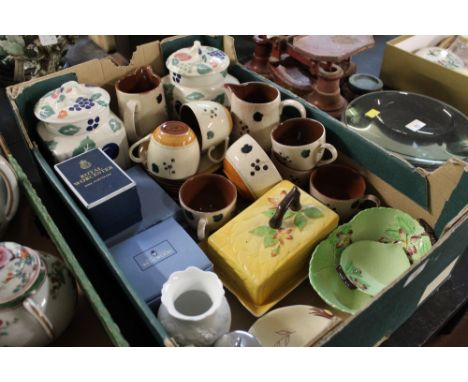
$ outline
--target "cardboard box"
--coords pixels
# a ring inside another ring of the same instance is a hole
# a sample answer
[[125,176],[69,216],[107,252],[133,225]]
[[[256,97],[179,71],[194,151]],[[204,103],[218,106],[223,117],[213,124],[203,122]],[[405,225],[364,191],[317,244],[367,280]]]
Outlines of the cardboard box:
[[385,85],[394,89],[419,93],[439,99],[455,107],[465,114],[468,114],[468,75],[444,67],[416,55],[413,52],[421,48],[429,46],[434,46],[447,36],[401,36],[388,42],[385,47],[383,61],[380,76]]
[[[384,289],[369,305],[353,316],[343,316],[343,321],[334,329],[320,340],[321,345],[371,345],[378,344],[395,330],[414,312],[417,307],[444,279],[440,274],[446,275],[455,262],[465,251],[468,241],[466,234],[468,227],[468,169],[466,163],[458,160],[451,160],[431,173],[415,167],[363,138],[355,132],[344,127],[342,123],[330,117],[290,92],[279,87],[283,99],[292,98],[306,106],[308,116],[321,121],[327,129],[327,138],[340,152],[340,158],[356,165],[365,173],[372,188],[376,190],[385,204],[401,209],[416,218],[423,218],[434,230],[439,239],[433,248],[419,263],[415,264],[391,285]],[[73,213],[85,232],[94,243],[97,251],[120,282],[115,286],[124,290],[129,301],[139,312],[143,321],[153,333],[156,341],[161,344],[172,345],[171,340],[145,302],[137,295],[113,258],[106,244],[98,234],[54,173],[40,148],[36,144],[35,122],[31,107],[47,91],[70,79],[105,87],[115,97],[113,87],[116,80],[143,65],[151,65],[156,73],[163,75],[167,73],[164,67],[165,58],[179,48],[191,45],[196,38],[204,44],[222,48],[230,57],[233,64],[229,72],[242,82],[251,81],[268,81],[236,63],[233,39],[227,36],[183,36],[154,42],[137,47],[130,64],[126,66],[117,66],[108,59],[91,61],[39,79],[9,87],[7,93],[19,125],[40,167],[65,204]],[[282,304],[304,303],[327,307],[306,281],[283,300]],[[233,314],[232,329],[248,329],[255,319],[228,293],[228,298]]]

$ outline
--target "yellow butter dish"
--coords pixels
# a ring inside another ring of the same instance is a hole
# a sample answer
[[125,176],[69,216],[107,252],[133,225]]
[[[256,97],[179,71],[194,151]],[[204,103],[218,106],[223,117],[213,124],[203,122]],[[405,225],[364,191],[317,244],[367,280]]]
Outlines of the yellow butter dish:
[[311,253],[315,245],[337,226],[339,219],[337,214],[305,192],[301,190],[288,181],[282,181],[266,193],[228,223],[209,237],[205,250],[213,263],[215,270],[225,285],[253,315],[260,316],[265,313],[303,281],[306,277]]

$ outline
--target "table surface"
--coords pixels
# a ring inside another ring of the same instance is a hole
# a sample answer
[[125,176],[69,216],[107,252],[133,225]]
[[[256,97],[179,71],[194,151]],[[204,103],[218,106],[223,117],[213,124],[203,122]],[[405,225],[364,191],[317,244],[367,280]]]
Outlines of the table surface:
[[[399,328],[383,345],[388,346],[418,346],[428,343],[439,343],[447,345],[452,342],[445,340],[441,341],[435,335],[452,329],[459,320],[465,318],[468,298],[468,262],[467,249],[455,267],[450,278],[421,305],[412,317]],[[54,219],[62,230],[66,238],[73,242],[72,248],[76,251],[90,250],[84,239],[73,234],[77,223],[66,221],[60,201],[54,198],[49,185],[44,182],[29,150],[15,122],[14,116],[6,98],[4,89],[0,89],[0,131],[6,139],[10,149],[25,171]],[[86,299],[81,295],[77,309],[77,313],[70,327],[54,344],[60,346],[109,346],[110,342]],[[54,252],[53,244],[40,231],[31,216],[31,210],[22,203],[21,208],[3,239],[19,241],[37,248]],[[365,72],[379,75],[385,42],[395,36],[375,36],[376,42],[375,47],[354,57],[353,61],[357,63],[359,72]],[[118,303],[112,299],[112,291],[104,292],[103,300],[110,302],[108,308],[113,316],[118,319],[119,325],[124,333],[135,334],[135,344],[146,344],[145,339],[146,334],[142,328],[132,328],[132,312],[120,312]],[[94,58],[106,55],[86,38],[80,38],[75,48],[69,50],[68,57],[71,65]],[[250,36],[237,36],[236,44],[241,62],[249,58],[253,47]],[[460,329],[457,333],[457,345],[468,345],[468,336],[460,337]],[[25,226],[23,222],[29,222]]]

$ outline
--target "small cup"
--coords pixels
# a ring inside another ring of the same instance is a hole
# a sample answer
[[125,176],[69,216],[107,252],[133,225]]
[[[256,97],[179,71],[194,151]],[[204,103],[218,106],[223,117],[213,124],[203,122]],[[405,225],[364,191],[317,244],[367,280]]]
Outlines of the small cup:
[[240,194],[246,198],[253,200],[257,199],[276,184],[280,182],[282,179],[280,174],[269,157],[256,141],[250,135],[245,134],[231,145],[227,151],[223,166],[224,173],[236,186]]
[[[185,179],[197,173],[200,160],[200,150],[198,141],[194,132],[185,123],[178,121],[167,121],[156,128],[153,133],[149,134],[136,142],[130,147],[129,152],[130,159],[136,163],[141,163],[146,166],[149,172],[156,177],[172,180],[178,180]],[[144,150],[138,150],[137,157],[134,153],[136,148],[142,145],[149,140],[148,148],[144,156]]]
[[295,184],[304,190],[307,189],[310,177],[311,170],[298,170],[292,169],[286,166],[279,161],[275,153],[272,152],[271,157],[273,163],[281,175],[283,179],[288,180]]
[[[180,110],[180,119],[193,129],[200,143],[202,152],[206,152],[210,161],[214,163],[219,163],[223,161],[229,142],[229,136],[231,132],[233,123],[230,112],[222,105],[217,102],[202,100],[185,103]],[[218,145],[223,144],[224,148],[222,155],[215,157],[214,152]]]
[[[338,157],[336,149],[330,144],[326,143],[326,133],[324,125],[318,121],[306,118],[293,118],[282,123],[271,133],[272,151],[277,154],[277,159],[282,163],[288,167],[299,170],[310,170],[317,166],[332,163]],[[325,149],[329,150],[332,156],[329,160],[321,160]]]
[[362,205],[364,201],[371,201],[376,207],[380,206],[380,201],[376,196],[369,194],[365,194],[366,184],[364,177],[357,171],[349,166],[338,164],[332,164],[315,168],[311,173],[310,180],[310,194],[336,212],[340,217],[342,221],[347,220],[357,213]]
[[119,107],[119,113],[124,122],[129,141],[132,143],[152,132],[155,127],[167,120],[166,104],[163,86],[160,77],[154,74],[150,66],[146,66],[138,69],[132,74],[117,81],[115,86]]
[[179,201],[184,211],[185,218],[191,227],[197,231],[198,240],[203,241],[206,237],[208,232],[212,232],[226,223],[231,217],[236,205],[237,197],[237,193],[235,185],[229,180],[221,175],[213,174],[204,174],[202,175],[196,175],[186,180],[179,191]]

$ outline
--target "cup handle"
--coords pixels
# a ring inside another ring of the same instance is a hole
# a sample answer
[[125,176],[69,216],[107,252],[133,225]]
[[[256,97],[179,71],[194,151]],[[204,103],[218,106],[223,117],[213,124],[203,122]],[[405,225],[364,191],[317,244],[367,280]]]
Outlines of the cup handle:
[[148,135],[139,140],[133,144],[131,146],[129,150],[129,156],[132,161],[136,163],[142,163],[144,160],[144,158],[142,158],[133,154],[133,151],[144,142],[149,140],[151,138],[151,134],[148,134]]
[[207,155],[211,162],[212,161],[214,163],[219,163],[223,161],[228,147],[229,142],[229,138],[226,138],[224,141],[224,147],[223,154],[219,157],[221,158],[216,158],[213,156],[213,152],[217,146],[211,146],[208,151]]
[[55,338],[53,325],[48,318],[36,304],[31,298],[28,298],[23,301],[23,305],[27,312],[31,314],[33,317],[39,324],[51,341]]
[[5,188],[7,193],[6,195],[6,199],[5,218],[6,221],[10,221],[13,216],[14,210],[13,206],[14,202],[14,198],[13,191],[11,187],[10,180],[7,175],[2,171],[4,170],[0,170],[0,176],[3,180],[5,184]]
[[379,198],[374,195],[370,194],[366,194],[368,195],[364,195],[360,200],[360,204],[361,204],[366,201],[370,201],[374,203],[375,205],[375,207],[379,207],[381,203]]
[[328,143],[325,143],[321,145],[321,149],[325,149],[329,150],[332,155],[332,158],[326,160],[322,160],[317,163],[317,167],[318,166],[329,164],[333,162],[337,159],[338,155],[337,151],[334,146]]
[[208,221],[209,220],[205,217],[203,217],[198,221],[197,228],[197,236],[199,241],[203,241],[205,239],[206,235],[206,228]]
[[295,100],[289,99],[287,100],[285,100],[281,101],[280,106],[280,114],[282,114],[283,110],[286,106],[290,106],[295,108],[299,112],[301,117],[304,118],[306,117],[306,111],[304,106],[299,102]]
[[137,102],[133,100],[130,100],[126,103],[127,113],[129,115],[129,119],[126,123],[126,129],[128,136],[129,141],[132,142],[136,141],[138,138],[136,130],[135,121],[135,116],[137,104]]

